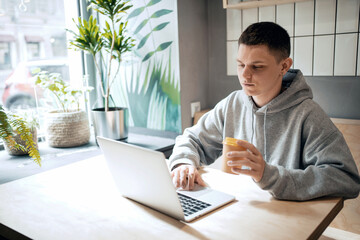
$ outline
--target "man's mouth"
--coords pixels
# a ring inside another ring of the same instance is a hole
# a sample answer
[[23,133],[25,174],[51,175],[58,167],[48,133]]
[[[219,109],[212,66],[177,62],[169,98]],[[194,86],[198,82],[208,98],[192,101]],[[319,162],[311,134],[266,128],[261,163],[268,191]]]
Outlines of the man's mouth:
[[253,83],[242,83],[243,86],[248,86],[246,87],[255,86],[255,84]]

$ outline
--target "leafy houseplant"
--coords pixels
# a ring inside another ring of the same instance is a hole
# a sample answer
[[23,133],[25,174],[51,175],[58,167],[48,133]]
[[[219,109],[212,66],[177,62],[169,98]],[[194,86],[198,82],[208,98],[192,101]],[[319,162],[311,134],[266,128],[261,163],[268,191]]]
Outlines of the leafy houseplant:
[[14,149],[24,153],[25,154],[29,154],[38,165],[41,166],[41,157],[37,147],[37,140],[35,134],[35,140],[32,132],[37,130],[31,128],[35,126],[30,126],[31,124],[24,119],[12,113],[5,111],[1,105],[0,107],[0,137],[8,147],[10,149]]
[[75,88],[71,87],[69,83],[63,80],[61,74],[57,73],[49,73],[45,71],[41,71],[38,69],[33,73],[36,73],[35,78],[35,84],[48,91],[52,93],[55,98],[56,107],[62,112],[80,111],[80,102],[81,98],[85,93],[89,92],[94,88],[90,87]]
[[82,145],[89,142],[90,135],[90,131],[86,112],[80,109],[80,102],[83,95],[93,89],[90,87],[84,87],[76,89],[71,87],[68,82],[65,82],[62,78],[61,74],[55,73],[49,73],[45,71],[36,73],[35,78],[35,84],[39,86],[52,94],[55,99],[55,106],[56,110],[49,112],[46,116],[46,138],[50,146],[55,147],[73,147]]
[[[100,81],[101,92],[105,102],[105,111],[109,111],[109,106],[110,88],[120,68],[120,64],[122,60],[122,55],[126,52],[130,51],[134,45],[133,43],[134,39],[126,36],[127,21],[122,22],[122,18],[126,11],[132,7],[132,5],[128,5],[130,1],[128,0],[89,0],[89,5],[88,9],[93,9],[110,20],[110,23],[105,19],[105,26],[102,30],[96,19],[91,16],[90,17],[89,21],[79,18],[77,26],[79,33],[68,30],[73,33],[74,39],[69,42],[76,49],[82,50],[92,55]],[[112,79],[111,78],[113,60],[117,61],[118,65]],[[103,48],[108,54],[108,60],[104,59],[103,52]],[[120,25],[117,31],[115,24]],[[101,68],[101,63],[104,63],[104,68]]]
[[[72,33],[73,38],[70,42],[71,47],[76,50],[82,50],[92,56],[96,67],[101,92],[104,102],[104,109],[96,109],[93,113],[95,129],[97,135],[105,135],[111,134],[119,129],[112,129],[100,131],[100,126],[107,122],[114,122],[116,119],[107,120],[112,115],[120,116],[118,114],[127,115],[126,113],[113,114],[111,115],[106,112],[120,110],[116,108],[111,109],[109,106],[110,94],[110,89],[119,71],[123,54],[130,51],[134,45],[134,39],[128,37],[126,32],[127,22],[121,19],[128,13],[126,11],[132,7],[129,0],[88,0],[89,4],[88,9],[92,9],[101,15],[107,18],[105,21],[105,27],[101,27],[96,18],[90,17],[88,21],[79,17],[77,25],[78,32],[67,30]],[[105,111],[105,115],[97,116],[99,111]],[[118,64],[114,69],[113,60]],[[127,128],[127,119],[124,119],[125,123],[125,128]],[[113,136],[113,138],[119,138],[119,136]],[[124,138],[128,137],[126,132]],[[118,125],[122,123],[114,123]],[[121,126],[117,128],[123,128]]]

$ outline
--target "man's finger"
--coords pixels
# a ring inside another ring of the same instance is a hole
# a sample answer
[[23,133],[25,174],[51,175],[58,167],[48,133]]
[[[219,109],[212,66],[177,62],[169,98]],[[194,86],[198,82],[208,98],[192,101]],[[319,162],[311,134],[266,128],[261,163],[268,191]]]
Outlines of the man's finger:
[[[231,159],[237,159],[241,158],[245,160],[246,159],[250,160],[250,161],[254,162],[256,161],[256,157],[252,152],[248,151],[231,151],[233,152],[228,152],[227,157],[227,158]],[[236,160],[232,160],[234,161]]]
[[180,184],[179,183],[179,169],[175,169],[173,172],[173,183],[176,188],[179,188]]
[[237,143],[238,145],[243,147],[247,149],[255,155],[261,155],[260,151],[252,144],[246,141],[242,140],[237,140]]
[[180,171],[180,186],[184,189],[186,188],[187,184],[187,178],[188,168],[182,168],[181,166]]
[[196,168],[193,167],[189,168],[188,177],[188,184],[189,190],[190,190],[194,189],[195,177],[195,169]]
[[255,170],[259,168],[259,164],[256,163],[250,159],[247,159],[247,158],[243,160],[236,160],[228,161],[227,164],[228,166],[237,168],[241,168],[242,166],[247,167],[251,169]]
[[206,184],[199,173],[198,172],[195,176],[195,182],[201,186],[206,187]]
[[253,177],[254,177],[255,173],[255,172],[250,169],[243,169],[235,167],[233,167],[232,166],[231,171],[237,174],[242,174],[247,175]]

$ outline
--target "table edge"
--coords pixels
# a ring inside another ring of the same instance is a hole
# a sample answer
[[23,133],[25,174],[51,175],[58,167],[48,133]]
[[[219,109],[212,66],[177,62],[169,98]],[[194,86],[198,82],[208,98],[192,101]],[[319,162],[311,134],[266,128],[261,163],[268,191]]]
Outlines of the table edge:
[[340,212],[344,205],[344,200],[343,198],[339,198],[339,200],[335,206],[328,214],[323,220],[316,228],[313,232],[308,238],[309,239],[319,239],[319,238],[325,230],[330,224],[337,215]]

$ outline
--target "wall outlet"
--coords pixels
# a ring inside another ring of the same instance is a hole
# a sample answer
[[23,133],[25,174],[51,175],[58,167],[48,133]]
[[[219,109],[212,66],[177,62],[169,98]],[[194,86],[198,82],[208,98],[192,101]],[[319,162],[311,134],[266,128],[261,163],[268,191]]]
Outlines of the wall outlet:
[[194,118],[195,111],[196,112],[197,112],[201,110],[201,106],[200,102],[192,102],[191,105],[191,117]]

